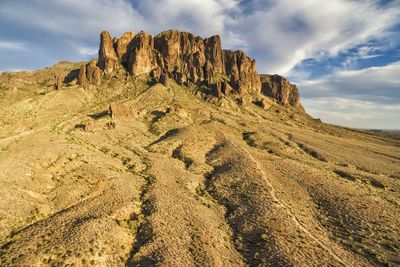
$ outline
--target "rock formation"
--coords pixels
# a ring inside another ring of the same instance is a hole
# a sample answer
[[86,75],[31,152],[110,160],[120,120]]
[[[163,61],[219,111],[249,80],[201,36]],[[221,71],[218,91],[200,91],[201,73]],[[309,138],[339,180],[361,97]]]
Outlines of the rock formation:
[[247,56],[243,51],[222,50],[221,39],[218,35],[203,39],[190,33],[173,30],[168,30],[154,36],[142,31],[136,35],[132,32],[126,32],[119,38],[112,38],[107,31],[103,31],[100,36],[100,44],[98,65],[92,62],[80,71],[78,80],[81,85],[92,84],[99,84],[101,71],[107,75],[112,74],[114,70],[122,66],[133,76],[142,76],[156,82],[161,82],[167,87],[172,79],[177,83],[183,85],[193,84],[198,86],[205,85],[212,89],[215,96],[221,98],[225,95],[236,95],[241,97],[250,93],[260,93],[273,98],[279,103],[293,106],[300,111],[304,111],[301,105],[297,87],[279,75],[258,75],[256,68],[256,61]]
[[82,65],[79,71],[78,76],[78,82],[81,86],[85,88],[90,84],[94,85],[98,85],[100,83],[101,77],[101,72],[95,60],[94,60],[89,63],[85,65]]
[[77,79],[78,79],[78,83],[83,87],[86,88],[87,86],[86,68],[86,65],[82,65],[80,68]]
[[99,53],[99,67],[109,75],[116,67],[115,57],[128,70],[131,75],[138,76],[145,74],[151,74],[152,78],[166,80],[166,77],[173,79],[179,84],[204,84],[216,89],[215,95],[228,94],[245,94],[251,90],[260,91],[259,77],[256,71],[255,60],[249,58],[241,51],[223,51],[220,38],[218,35],[203,39],[186,32],[167,30],[155,36],[142,32],[133,37],[133,33],[124,33],[122,37],[114,41],[114,51],[110,50],[112,41],[108,32],[103,32],[100,38],[101,42]]
[[90,84],[97,85],[100,83],[101,75],[100,69],[97,66],[96,61],[91,61],[86,67],[86,73],[87,79]]
[[160,62],[157,62],[158,54],[154,47],[154,37],[144,32],[141,32],[134,37],[127,53],[127,57],[128,59],[127,63],[127,67],[131,75],[137,76],[149,73],[153,70],[158,68]]
[[135,36],[135,33],[133,32],[126,32],[118,39],[114,39],[113,46],[115,50],[119,61],[123,63],[127,60],[125,56],[127,51],[128,45],[132,40]]
[[135,117],[135,113],[133,109],[128,105],[124,103],[112,103],[109,107],[109,114],[112,119],[117,119],[124,118]]
[[226,49],[224,52],[226,60],[226,72],[230,80],[230,84],[232,88],[238,88],[239,94],[244,94],[249,91],[253,88],[256,88],[259,92],[260,84],[260,79],[258,74],[256,70],[256,61],[246,56],[244,52],[238,51],[233,52]]
[[98,65],[106,74],[110,74],[117,66],[118,60],[117,54],[114,48],[113,42],[110,35],[107,31],[103,31],[100,36],[100,41],[99,56],[98,61],[99,59]]
[[83,124],[83,130],[87,132],[95,132],[98,126],[95,120],[91,120],[86,122]]
[[270,75],[264,74],[260,75],[262,84],[261,91],[264,95],[268,96],[274,99],[279,103],[286,106],[292,106],[300,111],[304,112],[304,108],[301,106],[299,94],[297,86],[292,84],[286,79],[279,75]]
[[55,78],[55,89],[57,90],[61,90],[63,87],[63,82],[65,78],[63,75],[57,75]]

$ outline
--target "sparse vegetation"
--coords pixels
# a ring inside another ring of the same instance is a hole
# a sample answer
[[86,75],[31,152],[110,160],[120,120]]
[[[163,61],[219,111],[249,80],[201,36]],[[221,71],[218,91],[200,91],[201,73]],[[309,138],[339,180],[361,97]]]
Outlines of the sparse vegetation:
[[[25,90],[2,97],[0,107],[4,120],[0,128],[0,163],[3,201],[0,234],[0,266],[28,266],[35,262],[48,266],[97,266],[106,263],[113,266],[156,266],[161,256],[167,265],[177,265],[175,260],[193,259],[199,265],[208,265],[210,256],[225,266],[306,265],[350,265],[389,265],[394,263],[399,251],[398,212],[399,141],[390,137],[359,132],[324,124],[272,101],[270,109],[260,108],[242,99],[239,107],[233,97],[224,96],[220,99],[210,95],[210,87],[199,93],[196,85],[181,86],[172,81],[167,87],[133,78],[122,70],[109,77],[102,77],[102,83],[85,90],[73,84],[63,91],[36,94],[43,89],[38,81],[44,82],[60,67],[52,67],[47,70],[26,74],[10,74],[10,81],[17,77],[22,84],[29,77]],[[86,132],[74,126],[101,112],[112,102],[128,102],[135,110],[135,116],[110,121],[109,115],[97,116],[95,132]],[[174,102],[188,115],[180,117],[173,113]],[[64,63],[66,73],[81,67]],[[307,261],[288,250],[310,256]],[[157,249],[157,257],[150,252]]]
[[321,161],[325,161],[325,162],[327,161],[325,157],[313,149],[303,144],[299,144],[299,147],[308,154],[313,157]]

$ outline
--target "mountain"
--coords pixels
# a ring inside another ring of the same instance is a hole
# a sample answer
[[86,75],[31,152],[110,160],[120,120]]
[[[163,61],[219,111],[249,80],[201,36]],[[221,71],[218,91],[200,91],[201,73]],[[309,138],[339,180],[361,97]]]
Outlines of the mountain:
[[42,70],[0,74],[0,266],[315,266],[392,266],[400,264],[399,229],[400,181],[400,140],[390,135],[352,129],[326,124],[309,116],[301,105],[298,88],[280,75],[258,74],[254,60],[241,51],[223,50],[220,38],[216,36],[204,39],[185,32],[170,30],[154,36],[144,33],[125,33],[118,39],[105,32],[101,33],[98,60],[77,63],[63,62]]
[[100,43],[98,63],[94,61],[81,67],[79,74],[79,83],[85,87],[87,83],[97,85],[99,82],[100,72],[110,76],[118,68],[123,68],[136,78],[148,74],[153,82],[161,82],[165,85],[165,80],[172,79],[178,84],[187,86],[191,84],[199,87],[203,85],[211,88],[211,93],[219,98],[233,95],[241,97],[253,93],[260,93],[270,97],[285,105],[290,105],[303,112],[297,87],[291,84],[284,78],[278,75],[259,75],[256,70],[256,61],[250,58],[242,51],[222,50],[221,39],[218,35],[203,39],[190,33],[173,30],[169,30],[154,36],[141,32],[136,35],[132,32],[126,32],[119,39],[111,37],[107,31],[103,31],[100,36]]

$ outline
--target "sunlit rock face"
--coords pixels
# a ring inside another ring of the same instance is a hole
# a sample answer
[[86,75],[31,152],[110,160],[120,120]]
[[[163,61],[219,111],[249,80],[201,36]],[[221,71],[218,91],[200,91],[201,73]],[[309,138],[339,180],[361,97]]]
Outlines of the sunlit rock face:
[[304,112],[304,108],[302,106],[300,102],[300,98],[298,89],[296,85],[291,84],[288,80],[283,77],[279,75],[272,75],[264,74],[260,75],[262,84],[261,91],[264,95],[268,96],[274,99],[281,104],[288,106],[292,106],[299,110]]
[[[303,112],[297,87],[279,75],[269,75],[265,74],[259,75],[256,69],[256,61],[248,56],[242,51],[222,50],[221,38],[217,35],[204,39],[191,33],[174,30],[168,30],[154,36],[142,31],[137,34],[130,32],[126,32],[119,38],[112,38],[107,31],[103,31],[100,35],[99,57],[97,66],[104,75],[109,75],[122,66],[133,76],[149,75],[154,80],[164,83],[171,79],[182,85],[194,84],[199,86],[205,85],[212,89],[215,96],[221,97],[225,95],[237,95],[241,96],[253,93],[261,93],[274,99],[279,103],[286,106],[292,106]],[[99,84],[100,79],[99,74],[91,62],[85,69],[81,69],[80,78],[81,83]]]

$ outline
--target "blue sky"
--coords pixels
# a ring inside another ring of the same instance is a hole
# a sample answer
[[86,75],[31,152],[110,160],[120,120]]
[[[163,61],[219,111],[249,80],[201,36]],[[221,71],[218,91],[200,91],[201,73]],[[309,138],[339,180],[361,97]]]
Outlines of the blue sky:
[[260,73],[277,73],[287,77],[299,86],[303,105],[310,114],[326,122],[360,128],[381,128],[400,129],[400,0],[301,0],[185,0],[17,0],[0,0],[0,71],[30,70],[52,65],[61,60],[82,61],[97,57],[99,32],[106,28],[116,37],[127,31],[137,31],[144,30],[153,34],[171,28],[187,31],[205,37],[217,34],[221,35],[224,48],[242,49],[257,60],[257,68]]

